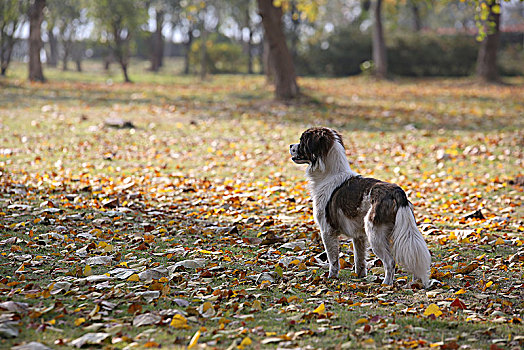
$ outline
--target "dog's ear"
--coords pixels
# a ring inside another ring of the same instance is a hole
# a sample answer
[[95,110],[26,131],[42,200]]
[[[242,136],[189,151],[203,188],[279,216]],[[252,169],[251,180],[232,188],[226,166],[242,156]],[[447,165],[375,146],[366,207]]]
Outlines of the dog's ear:
[[338,133],[335,132],[330,129],[326,128],[314,128],[306,130],[301,138],[301,146],[303,143],[304,150],[310,159],[313,163],[319,159],[327,156],[328,152],[332,147],[335,141],[335,137],[339,137]]
[[344,149],[345,149],[345,144],[344,146],[342,135],[340,133],[333,129],[330,130],[334,133],[336,140],[337,141],[341,144]]

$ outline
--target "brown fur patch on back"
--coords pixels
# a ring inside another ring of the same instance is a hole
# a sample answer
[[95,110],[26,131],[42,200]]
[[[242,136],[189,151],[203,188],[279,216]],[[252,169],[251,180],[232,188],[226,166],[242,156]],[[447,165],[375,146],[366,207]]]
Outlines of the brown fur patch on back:
[[350,219],[354,219],[364,215],[362,206],[364,198],[369,194],[371,203],[370,221],[374,224],[394,224],[398,208],[409,205],[405,192],[397,185],[381,181],[377,179],[354,176],[347,180],[333,192],[332,196],[326,207],[326,218],[328,223],[336,229],[340,229],[336,214],[340,208],[344,215]]

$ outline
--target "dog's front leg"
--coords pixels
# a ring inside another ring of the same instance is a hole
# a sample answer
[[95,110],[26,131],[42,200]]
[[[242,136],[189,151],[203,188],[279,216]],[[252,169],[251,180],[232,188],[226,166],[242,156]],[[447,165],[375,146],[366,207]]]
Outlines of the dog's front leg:
[[339,243],[338,234],[329,228],[322,230],[321,235],[322,240],[324,245],[328,260],[329,264],[329,273],[328,278],[337,278],[339,274],[340,267],[339,258]]
[[359,278],[365,277],[367,273],[366,266],[367,239],[366,236],[359,236],[355,238],[354,237],[353,242],[355,272]]

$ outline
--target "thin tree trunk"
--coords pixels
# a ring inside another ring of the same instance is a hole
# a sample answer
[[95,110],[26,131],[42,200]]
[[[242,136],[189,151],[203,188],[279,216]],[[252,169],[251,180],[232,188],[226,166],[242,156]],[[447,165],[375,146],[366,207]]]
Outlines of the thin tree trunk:
[[419,32],[422,28],[422,24],[421,19],[419,5],[416,3],[412,1],[411,4],[410,4],[413,16],[413,29],[415,32]]
[[298,30],[300,25],[299,14],[298,10],[296,6],[296,1],[291,1],[291,19],[292,27],[290,45],[291,45],[290,49],[291,55],[294,61],[297,57],[297,53],[298,35]]
[[488,82],[497,82],[499,79],[497,64],[497,52],[499,47],[500,37],[500,13],[493,13],[493,5],[500,5],[499,1],[485,1],[490,10],[487,21],[484,25],[485,30],[487,34],[480,45],[477,61],[477,75],[484,80]]
[[150,70],[156,72],[159,70],[162,65],[162,63],[164,44],[162,33],[163,22],[164,14],[161,10],[155,10],[155,14],[156,28],[155,32],[153,33],[152,44],[153,46],[152,51],[151,62],[151,66]]
[[58,61],[58,41],[52,30],[54,29],[52,28],[48,30],[49,46],[49,55],[47,61],[47,65],[50,67],[57,67]]
[[63,72],[68,70],[68,61],[72,43],[68,40],[64,40],[63,45],[62,67]]
[[375,76],[381,79],[385,79],[387,76],[387,62],[386,49],[384,37],[382,19],[381,15],[382,5],[382,0],[373,0],[371,4],[372,17],[373,21],[372,32],[372,53],[374,64],[374,70]]
[[43,19],[43,11],[46,5],[45,0],[35,0],[33,4],[30,6],[29,13],[30,28],[29,41],[29,81],[45,81],[42,69],[42,66],[40,58],[40,51],[42,47],[41,30],[41,26]]
[[246,23],[245,25],[247,29],[248,27],[249,33],[247,45],[248,63],[248,74],[253,74],[253,45],[252,41],[253,31],[251,27],[251,22],[250,17],[249,6],[246,6],[246,14],[245,12],[246,19]]
[[205,19],[202,24],[201,46],[201,49],[200,53],[201,55],[200,60],[201,62],[200,79],[204,81],[207,75],[207,38],[208,34],[206,29],[205,26]]
[[128,70],[127,63],[121,61],[120,63],[124,77],[126,83],[130,83],[132,82],[129,77],[128,75],[127,68]]
[[7,75],[6,74],[7,69],[11,60],[12,53],[15,40],[13,37],[8,37],[6,40],[7,42],[4,47],[2,47],[1,55],[0,74],[3,76]]
[[72,52],[71,56],[75,63],[77,72],[82,72],[82,63],[84,47],[84,43],[80,42],[77,41],[73,43],[72,48]]
[[192,28],[189,28],[188,33],[188,39],[185,44],[184,67],[184,74],[188,75],[190,71],[190,55],[191,47],[193,39]]
[[293,99],[299,95],[299,88],[296,79],[294,64],[286,43],[286,39],[282,27],[282,9],[273,6],[273,0],[257,0],[258,4],[259,13],[261,17],[265,32],[269,45],[269,54],[275,74],[275,92],[276,98],[284,100]]
[[113,52],[117,60],[121,67],[125,82],[130,83],[132,82],[128,75],[129,51],[129,45],[130,35],[128,32],[125,37],[122,37],[122,30],[120,26],[121,22],[117,21],[118,22],[113,24],[113,34],[115,42],[113,48]]
[[251,29],[250,30],[247,47],[248,55],[248,74],[252,74],[254,73],[253,68],[253,44],[252,39],[253,33]]

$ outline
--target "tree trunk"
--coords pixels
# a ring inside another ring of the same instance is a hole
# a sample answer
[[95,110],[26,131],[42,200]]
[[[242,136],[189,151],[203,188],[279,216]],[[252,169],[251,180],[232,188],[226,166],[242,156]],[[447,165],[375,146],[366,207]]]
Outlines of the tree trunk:
[[155,10],[156,29],[152,36],[152,45],[151,66],[150,70],[156,72],[159,70],[162,65],[163,58],[164,44],[162,33],[163,22],[164,14],[161,10]]
[[1,52],[0,75],[5,76],[8,67],[11,59],[13,48],[15,41],[14,37],[9,37],[5,40],[7,41],[2,48]]
[[372,53],[374,64],[374,72],[375,76],[381,79],[385,79],[387,76],[387,64],[386,49],[384,37],[382,19],[381,15],[382,5],[382,0],[373,0],[371,3],[372,18],[373,22],[372,29]]
[[127,70],[128,68],[127,63],[120,61],[121,68],[124,76],[124,79],[126,83],[130,83],[132,82],[129,77],[128,74]]
[[275,80],[274,66],[270,53],[270,46],[266,35],[264,35],[264,38],[262,48],[262,56],[261,60],[263,63],[262,68],[263,66],[263,71],[266,77],[266,82],[272,84]]
[[200,53],[201,55],[200,60],[201,62],[200,79],[204,81],[207,75],[207,38],[208,34],[206,29],[205,26],[205,22],[204,20],[202,25],[201,44]]
[[114,40],[113,53],[121,67],[125,82],[130,83],[132,82],[128,76],[129,48],[130,34],[128,31],[124,37],[123,35],[124,31],[121,26],[121,21],[116,21],[118,22],[113,23],[113,36]]
[[254,73],[253,68],[253,44],[252,39],[253,33],[251,29],[250,29],[248,45],[247,44],[248,58],[248,74],[252,74]]
[[68,61],[71,48],[72,44],[71,41],[65,40],[63,42],[63,48],[62,65],[62,69],[63,71],[67,71],[68,69]]
[[249,33],[247,45],[248,63],[248,74],[253,74],[253,42],[252,44],[253,31],[251,27],[251,22],[250,17],[249,6],[246,6],[246,14],[245,12],[246,19],[246,23],[245,25],[247,29],[248,27]]
[[83,57],[84,51],[84,46],[83,42],[79,42],[77,41],[73,43],[72,48],[72,52],[71,56],[75,63],[77,72],[82,72],[82,65],[81,65]]
[[76,66],[76,68],[77,72],[81,72],[83,71],[82,68],[82,62],[81,58],[79,58],[75,60]]
[[297,56],[297,48],[299,35],[298,31],[300,25],[299,14],[298,10],[296,6],[296,1],[291,1],[291,20],[292,28],[291,32],[290,49],[293,60],[296,60]]
[[109,71],[111,63],[114,61],[114,57],[112,53],[108,53],[108,54],[104,56],[104,71]]
[[53,32],[53,28],[52,29],[48,30],[49,46],[49,54],[47,58],[47,65],[50,67],[57,67],[58,61],[58,40],[54,34]]
[[413,16],[413,29],[415,32],[419,32],[422,28],[422,24],[421,19],[419,6],[416,2],[412,1],[411,4],[410,4]]
[[45,0],[34,0],[29,9],[30,32],[29,37],[29,81],[45,81],[42,69],[42,66],[40,58],[40,52],[42,47],[41,30],[41,26],[43,19],[43,11],[46,4]]
[[477,61],[477,75],[485,81],[490,82],[497,82],[499,79],[497,64],[497,55],[500,39],[500,13],[493,13],[493,5],[500,5],[499,1],[487,1],[486,3],[489,8],[489,13],[487,21],[484,24],[486,35],[480,45]]
[[193,39],[192,28],[189,28],[188,33],[188,39],[185,44],[184,67],[184,74],[188,75],[190,72],[190,55],[191,47]]
[[286,100],[296,98],[299,94],[299,88],[296,79],[294,64],[286,43],[286,39],[282,27],[282,9],[274,7],[272,0],[257,0],[258,4],[259,13],[261,17],[267,39],[269,44],[269,53],[275,75],[275,94],[277,99]]

